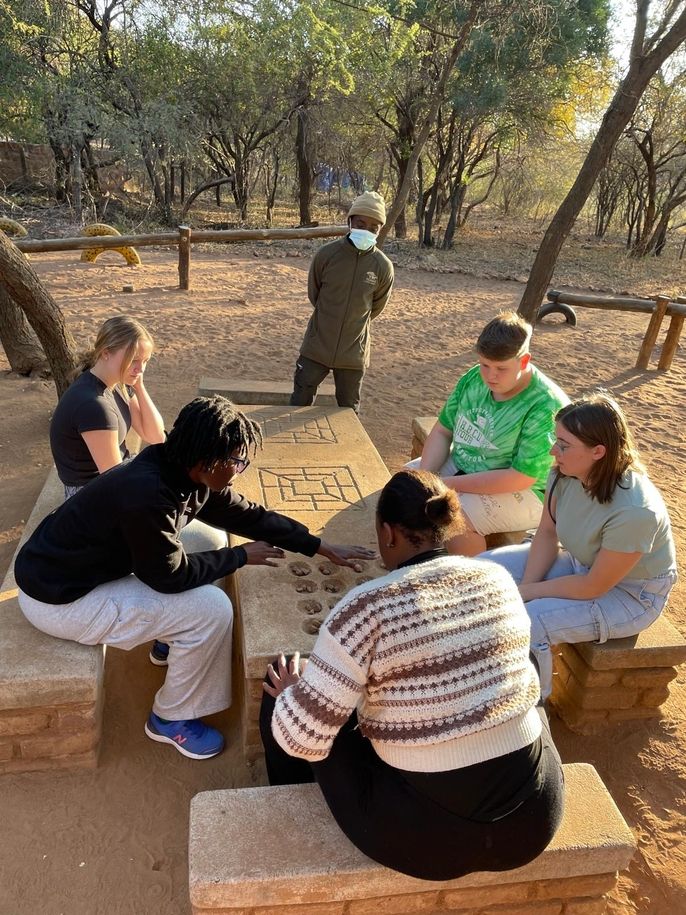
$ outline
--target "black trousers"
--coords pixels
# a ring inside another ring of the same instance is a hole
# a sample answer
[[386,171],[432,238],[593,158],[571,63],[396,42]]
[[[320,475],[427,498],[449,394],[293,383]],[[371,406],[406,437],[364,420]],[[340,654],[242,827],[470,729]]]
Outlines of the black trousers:
[[[355,712],[341,729],[326,760],[312,764],[288,755],[272,737],[271,722],[275,700],[265,693],[261,707],[260,725],[270,784],[293,784],[317,781],[336,822],[352,843],[369,857],[387,867],[424,880],[448,880],[476,871],[503,871],[519,867],[534,859],[546,848],[562,820],[564,787],[561,763],[545,720],[542,736],[525,753],[531,765],[516,768],[523,778],[515,786],[510,775],[516,753],[447,773],[418,773],[402,771],[383,762],[358,727]],[[482,804],[476,811],[471,804],[475,784],[483,784],[484,775],[497,802]],[[508,786],[505,797],[500,789],[503,782]]]
[[364,369],[353,369],[331,368],[300,355],[297,361],[294,376],[294,389],[290,399],[290,405],[297,406],[308,406],[313,404],[319,386],[331,371],[333,371],[337,404],[341,407],[351,407],[355,412],[359,412],[361,386],[364,374]]

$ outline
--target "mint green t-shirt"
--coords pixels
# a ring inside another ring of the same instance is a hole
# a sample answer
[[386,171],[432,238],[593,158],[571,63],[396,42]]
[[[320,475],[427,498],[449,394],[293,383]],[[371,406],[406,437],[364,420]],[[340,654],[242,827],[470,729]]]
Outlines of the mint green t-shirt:
[[552,462],[549,452],[554,440],[554,416],[561,407],[569,403],[569,399],[561,389],[532,365],[532,377],[527,387],[509,400],[496,401],[481,377],[480,368],[477,364],[462,376],[440,413],[437,420],[453,434],[451,458],[458,469],[466,473],[511,468],[535,479],[532,489],[543,502],[546,481]]
[[661,495],[646,475],[629,469],[617,486],[609,503],[600,503],[587,493],[577,478],[560,476],[553,495],[557,534],[562,546],[582,564],[590,569],[601,547],[616,552],[639,552],[644,554],[626,577],[632,579],[653,579],[676,571],[676,558],[669,517]]

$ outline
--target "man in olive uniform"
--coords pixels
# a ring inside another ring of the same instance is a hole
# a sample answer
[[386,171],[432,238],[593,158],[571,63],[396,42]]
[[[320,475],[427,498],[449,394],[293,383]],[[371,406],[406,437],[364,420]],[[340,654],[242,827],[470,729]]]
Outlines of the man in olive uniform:
[[294,375],[294,389],[289,403],[295,406],[307,406],[313,403],[320,383],[333,371],[338,406],[359,410],[361,383],[370,358],[370,322],[382,312],[390,297],[394,277],[393,264],[376,246],[377,236],[386,219],[384,199],[377,193],[369,190],[353,200],[348,215],[349,233],[344,237],[322,246],[314,256],[308,276],[308,296],[314,309],[304,337]]

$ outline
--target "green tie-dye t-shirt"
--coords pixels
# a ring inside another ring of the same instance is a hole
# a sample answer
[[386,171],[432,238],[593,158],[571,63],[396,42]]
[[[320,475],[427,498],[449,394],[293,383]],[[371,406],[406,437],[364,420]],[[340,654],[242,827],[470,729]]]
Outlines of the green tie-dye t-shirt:
[[511,399],[496,401],[480,375],[480,367],[476,365],[462,376],[438,417],[439,422],[453,434],[451,457],[456,467],[466,473],[511,468],[535,479],[532,489],[543,502],[546,479],[552,463],[549,451],[554,440],[554,416],[561,407],[569,403],[569,399],[561,389],[533,366],[531,380],[527,387]]

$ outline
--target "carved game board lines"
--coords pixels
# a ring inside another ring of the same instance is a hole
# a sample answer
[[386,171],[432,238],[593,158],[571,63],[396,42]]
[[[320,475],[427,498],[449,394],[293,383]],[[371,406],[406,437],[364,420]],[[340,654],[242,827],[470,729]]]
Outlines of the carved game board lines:
[[362,511],[366,508],[366,503],[350,467],[346,465],[264,468],[259,468],[259,480],[263,504],[269,509],[277,511],[328,511],[339,506],[356,508]]

